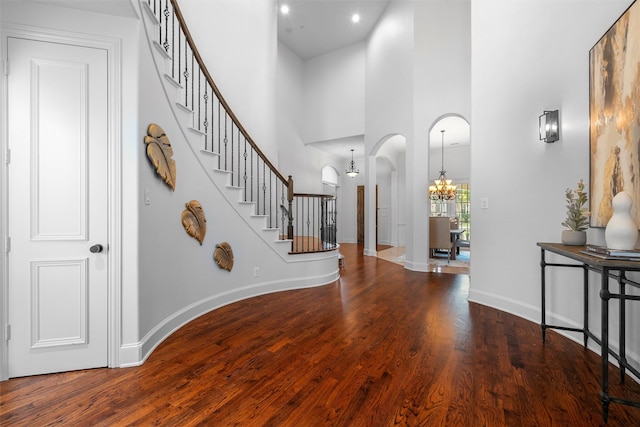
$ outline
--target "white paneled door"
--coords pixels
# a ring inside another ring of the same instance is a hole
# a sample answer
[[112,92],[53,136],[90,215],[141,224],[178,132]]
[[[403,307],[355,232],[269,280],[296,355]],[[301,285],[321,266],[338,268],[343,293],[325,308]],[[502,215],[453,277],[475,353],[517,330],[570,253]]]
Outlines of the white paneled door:
[[13,377],[105,366],[108,362],[107,343],[107,134],[107,50],[16,38],[8,38],[8,144],[10,160],[8,168],[8,234],[10,241],[8,260],[10,338],[8,342],[9,377]]

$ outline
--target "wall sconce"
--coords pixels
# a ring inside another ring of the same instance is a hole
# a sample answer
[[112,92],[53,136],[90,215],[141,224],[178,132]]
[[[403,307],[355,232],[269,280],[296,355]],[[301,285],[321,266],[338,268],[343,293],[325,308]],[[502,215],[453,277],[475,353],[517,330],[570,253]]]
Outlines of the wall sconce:
[[539,116],[539,128],[540,140],[543,140],[548,143],[551,143],[559,140],[559,119],[558,110],[550,111],[545,110],[543,115]]

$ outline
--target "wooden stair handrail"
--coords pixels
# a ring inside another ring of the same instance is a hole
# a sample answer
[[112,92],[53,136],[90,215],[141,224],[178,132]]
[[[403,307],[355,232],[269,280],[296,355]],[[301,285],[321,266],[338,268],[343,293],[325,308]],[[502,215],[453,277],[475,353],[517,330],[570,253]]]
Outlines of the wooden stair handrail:
[[288,186],[290,181],[283,176],[273,165],[262,151],[257,145],[243,126],[226,101],[219,90],[205,65],[203,60],[198,50],[187,26],[179,6],[177,0],[170,0],[176,17],[195,58],[203,74],[220,102],[229,116],[245,138],[260,157],[271,170],[284,184]]

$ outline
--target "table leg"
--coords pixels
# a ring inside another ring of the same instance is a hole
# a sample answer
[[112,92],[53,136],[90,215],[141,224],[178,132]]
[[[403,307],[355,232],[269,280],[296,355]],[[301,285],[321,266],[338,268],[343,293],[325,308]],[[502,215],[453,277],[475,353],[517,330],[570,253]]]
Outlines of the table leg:
[[609,333],[608,329],[609,305],[610,293],[608,288],[609,276],[609,269],[605,267],[602,272],[601,281],[601,287],[600,294],[602,307],[601,312],[601,319],[602,341],[601,349],[602,371],[601,399],[602,405],[602,413],[603,421],[606,425],[608,417],[608,410],[610,401],[609,396],[608,371],[608,364],[609,348],[608,337]]
[[589,331],[589,325],[588,321],[589,317],[588,296],[588,274],[589,270],[588,270],[587,266],[583,265],[583,307],[584,305],[583,312],[584,317],[583,320],[583,331],[584,347],[586,348],[588,343]]
[[458,240],[456,236],[453,236],[453,247],[451,251],[451,258],[452,260],[456,260],[456,253],[458,246],[457,247],[457,242]]
[[620,361],[620,380],[622,384],[624,384],[626,367],[625,367],[627,362],[626,357],[626,327],[625,323],[626,315],[625,285],[624,280],[626,279],[624,270],[621,270],[619,284],[621,297],[619,301],[619,335],[620,349],[619,353]]
[[541,322],[542,342],[545,343],[546,333],[546,303],[545,290],[546,288],[545,271],[546,264],[545,259],[545,250],[541,248],[541,259],[540,263],[541,269]]

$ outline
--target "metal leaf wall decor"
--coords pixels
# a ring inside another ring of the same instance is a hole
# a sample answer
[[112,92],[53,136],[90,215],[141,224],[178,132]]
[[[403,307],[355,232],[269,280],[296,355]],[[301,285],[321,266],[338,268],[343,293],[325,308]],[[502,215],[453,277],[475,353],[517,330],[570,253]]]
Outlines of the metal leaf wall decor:
[[188,234],[195,239],[202,245],[206,232],[206,219],[203,208],[197,200],[192,200],[185,204],[186,208],[182,213],[181,217],[183,226]]
[[228,271],[232,271],[234,261],[233,252],[230,245],[226,241],[216,245],[213,257],[215,261],[219,267]]
[[148,135],[144,137],[144,142],[147,146],[146,152],[148,157],[151,161],[156,169],[156,171],[173,191],[175,191],[176,179],[176,162],[172,159],[173,151],[170,142],[164,131],[159,125],[153,123],[148,126]]

